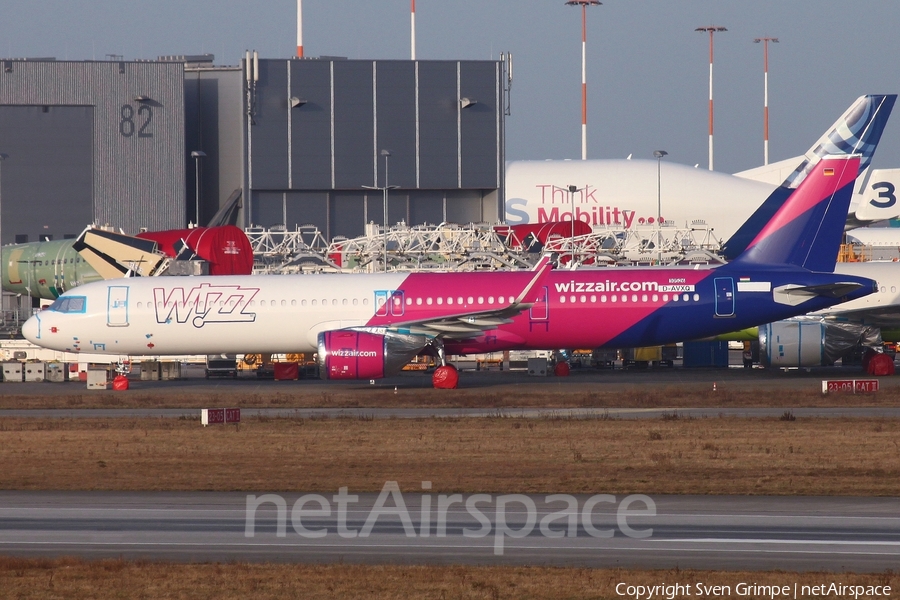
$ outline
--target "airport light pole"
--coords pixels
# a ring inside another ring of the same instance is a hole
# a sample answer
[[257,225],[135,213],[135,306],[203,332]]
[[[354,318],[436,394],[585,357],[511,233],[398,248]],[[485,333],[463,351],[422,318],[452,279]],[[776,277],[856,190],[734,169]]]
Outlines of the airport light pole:
[[302,0],[297,0],[297,58],[304,58],[303,38],[302,17]]
[[574,238],[576,237],[575,226],[576,215],[575,194],[587,188],[579,188],[574,185],[568,185],[566,188],[570,194],[571,212],[571,238],[570,242],[572,249],[572,260],[574,263],[575,257],[575,245]]
[[709,170],[713,170],[713,124],[714,120],[713,99],[713,39],[714,33],[727,31],[726,27],[716,26],[697,27],[694,31],[708,32],[709,36]]
[[387,248],[388,244],[388,193],[390,189],[396,189],[400,186],[392,186],[388,185],[389,177],[389,159],[391,152],[386,149],[382,149],[379,154],[384,157],[385,163],[385,181],[384,186],[379,187],[377,184],[377,171],[376,173],[376,186],[361,186],[365,189],[372,190],[381,190],[383,193],[383,223],[384,227],[383,232],[383,250],[384,272],[387,272],[388,268]]
[[582,160],[587,160],[587,105],[586,78],[586,8],[589,6],[597,6],[603,4],[598,0],[567,0],[565,5],[580,6],[582,10]]
[[199,150],[191,151],[191,155],[195,160],[195,226],[199,226],[200,222],[200,192],[201,188],[200,179],[200,159],[207,156],[205,152]]
[[658,192],[658,207],[656,220],[658,233],[657,238],[658,258],[658,262],[661,263],[661,239],[662,241],[661,225],[661,159],[669,154],[664,150],[657,150],[653,152],[653,156],[657,159],[658,165],[658,186],[657,184]]
[[411,60],[416,61],[416,25],[415,21],[416,5],[416,0],[411,0]]
[[768,165],[769,161],[769,122],[768,99],[768,42],[779,43],[779,39],[772,37],[763,37],[754,39],[754,43],[758,43],[762,42],[764,47],[764,165]]
[[573,185],[569,185],[567,188],[570,194],[571,208],[571,238],[574,239],[575,235],[575,223],[576,215],[575,198],[575,194],[578,190],[577,186]]

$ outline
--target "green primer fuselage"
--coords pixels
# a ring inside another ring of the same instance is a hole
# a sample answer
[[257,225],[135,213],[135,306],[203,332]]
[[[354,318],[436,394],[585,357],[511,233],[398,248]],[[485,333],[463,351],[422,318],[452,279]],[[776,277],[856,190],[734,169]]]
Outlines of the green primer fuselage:
[[75,240],[68,239],[43,242],[36,242],[4,246],[0,255],[2,266],[2,289],[7,292],[45,299],[55,299],[68,290],[76,286],[103,279],[74,249]]

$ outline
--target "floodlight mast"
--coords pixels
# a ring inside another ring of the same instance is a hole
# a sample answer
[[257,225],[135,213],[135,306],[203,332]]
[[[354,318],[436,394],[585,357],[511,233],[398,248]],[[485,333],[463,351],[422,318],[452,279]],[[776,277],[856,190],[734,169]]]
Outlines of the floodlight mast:
[[763,37],[754,39],[754,43],[758,43],[762,42],[764,46],[764,165],[769,165],[769,120],[768,97],[768,42],[779,43],[779,39],[772,37]]
[[580,6],[582,10],[582,112],[582,160],[587,160],[587,102],[586,79],[586,8],[589,6],[597,6],[603,4],[598,0],[567,0],[565,5]]
[[714,121],[713,98],[713,39],[714,33],[727,31],[726,27],[716,26],[697,27],[694,31],[708,32],[709,36],[709,170],[713,170],[714,166],[713,155],[713,125]]
[[297,0],[297,58],[303,58],[304,54],[302,34],[302,0]]
[[415,0],[411,0],[411,60],[416,61],[416,26],[415,19],[416,5]]

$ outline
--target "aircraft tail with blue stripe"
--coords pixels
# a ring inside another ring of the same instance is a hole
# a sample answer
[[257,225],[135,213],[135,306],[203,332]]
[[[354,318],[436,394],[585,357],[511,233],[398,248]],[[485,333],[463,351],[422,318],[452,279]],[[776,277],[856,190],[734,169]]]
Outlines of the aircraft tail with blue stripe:
[[820,139],[808,150],[800,164],[722,247],[722,255],[731,261],[743,252],[766,224],[825,156],[840,156],[859,155],[859,175],[869,167],[898,95],[886,95],[868,95],[859,97]]
[[818,272],[833,272],[838,254],[844,226],[861,160],[859,156],[822,156],[811,168],[798,187],[748,244],[746,250],[733,262],[741,264],[790,265]]

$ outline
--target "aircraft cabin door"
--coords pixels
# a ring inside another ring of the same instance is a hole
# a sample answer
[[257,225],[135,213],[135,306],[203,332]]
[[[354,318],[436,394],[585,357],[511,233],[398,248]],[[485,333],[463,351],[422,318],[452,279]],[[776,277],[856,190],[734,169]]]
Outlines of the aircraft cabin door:
[[734,280],[730,277],[717,277],[714,282],[716,292],[715,307],[715,317],[733,317],[735,314],[735,303]]
[[129,286],[109,286],[108,291],[107,325],[117,327],[128,326],[128,300]]
[[404,300],[404,292],[401,290],[375,290],[375,316],[403,316],[405,311]]
[[529,330],[533,332],[535,325],[542,325],[546,332],[549,326],[549,295],[547,286],[543,286],[539,291],[541,295],[536,300],[533,305],[529,310]]

